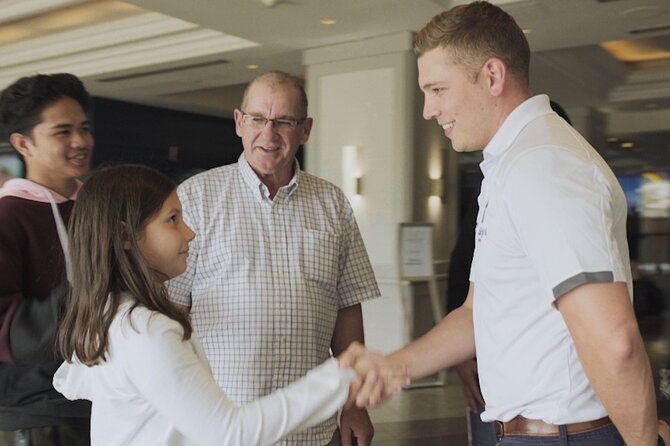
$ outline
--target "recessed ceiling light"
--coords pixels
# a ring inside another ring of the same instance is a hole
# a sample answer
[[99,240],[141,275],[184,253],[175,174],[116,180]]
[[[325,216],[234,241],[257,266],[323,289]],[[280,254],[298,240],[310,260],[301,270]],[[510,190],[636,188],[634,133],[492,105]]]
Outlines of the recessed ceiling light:
[[618,138],[616,137],[609,137],[605,140],[609,143],[613,143],[618,142]]
[[[82,2],[53,2],[49,2],[66,4],[81,3],[76,5],[53,10],[37,15],[23,16],[7,23],[2,23],[2,31],[0,35],[0,45],[4,45],[62,32],[67,32],[78,27],[98,25],[113,20],[139,17],[147,11],[136,6],[117,1],[105,2],[88,2],[81,4]],[[11,10],[11,4],[6,7]]]
[[246,65],[246,68],[249,69],[254,70],[259,68],[259,65],[255,64],[250,64]]
[[600,46],[611,55],[618,60],[625,63],[648,62],[666,60],[670,59],[670,51],[657,41],[650,38],[645,38],[641,39],[634,39],[602,42]]
[[320,23],[324,25],[332,25],[336,23],[336,20],[328,18],[325,18],[320,20]]
[[521,31],[525,34],[530,34],[532,31],[532,29],[524,29]]
[[631,142],[623,142],[625,143],[621,143],[621,148],[625,148],[626,149],[635,147],[633,146],[635,145]]

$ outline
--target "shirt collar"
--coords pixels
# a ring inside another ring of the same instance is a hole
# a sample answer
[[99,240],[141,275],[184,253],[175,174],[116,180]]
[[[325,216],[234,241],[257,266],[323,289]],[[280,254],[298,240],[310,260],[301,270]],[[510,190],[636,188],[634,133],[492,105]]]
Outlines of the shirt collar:
[[[269,189],[263,183],[251,167],[245,157],[243,152],[238,159],[238,163],[243,180],[253,192],[261,201],[265,200],[269,201]],[[294,161],[294,175],[287,185],[280,188],[274,199],[285,196],[288,199],[296,190],[299,182],[299,178],[303,175],[303,173],[296,158]]]
[[543,115],[553,113],[553,111],[550,106],[549,97],[541,93],[526,100],[514,109],[506,119],[485,148],[483,152],[484,159],[480,164],[481,170],[485,176],[491,172],[491,168],[496,164],[501,155],[505,153],[512,145],[520,133],[530,122]]

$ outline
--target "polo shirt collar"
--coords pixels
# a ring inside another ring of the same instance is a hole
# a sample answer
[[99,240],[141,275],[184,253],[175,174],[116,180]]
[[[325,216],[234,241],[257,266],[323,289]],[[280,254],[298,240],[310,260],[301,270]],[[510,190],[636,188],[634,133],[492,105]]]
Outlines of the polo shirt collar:
[[[245,183],[260,200],[269,200],[269,190],[262,182],[249,164],[244,155],[243,152],[238,159],[238,164],[242,178]],[[280,188],[275,198],[279,197],[280,195],[288,197],[292,195],[298,186],[299,180],[303,173],[296,158],[294,160],[294,175],[287,185]]]
[[543,93],[532,97],[526,100],[514,109],[506,119],[485,148],[483,152],[484,159],[480,164],[481,170],[485,176],[490,173],[497,160],[508,150],[526,125],[540,116],[553,112],[550,106],[549,97]]

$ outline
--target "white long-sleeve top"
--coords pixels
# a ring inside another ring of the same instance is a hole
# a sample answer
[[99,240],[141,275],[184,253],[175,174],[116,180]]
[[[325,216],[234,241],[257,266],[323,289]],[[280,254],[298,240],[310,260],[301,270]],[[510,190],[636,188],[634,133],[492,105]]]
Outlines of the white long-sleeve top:
[[106,362],[90,367],[77,362],[61,364],[53,379],[54,387],[69,399],[86,399],[92,401],[91,430],[91,445],[145,446],[150,445],[186,446],[196,445],[268,445],[293,432],[318,423],[332,416],[346,401],[349,384],[355,375],[351,369],[340,369],[335,359],[328,360],[288,387],[239,407],[229,400],[216,383],[202,348],[195,334],[187,341],[182,341],[183,329],[177,322],[159,313],[138,307],[128,316],[130,302],[123,303],[109,329],[109,350]]

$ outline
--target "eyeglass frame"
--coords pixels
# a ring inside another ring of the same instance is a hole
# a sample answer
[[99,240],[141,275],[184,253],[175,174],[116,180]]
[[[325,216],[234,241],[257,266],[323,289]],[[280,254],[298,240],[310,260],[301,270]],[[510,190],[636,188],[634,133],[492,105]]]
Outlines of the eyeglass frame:
[[[247,113],[241,110],[240,110],[244,124],[261,131],[266,126],[268,122],[272,122],[272,128],[278,131],[293,131],[302,123],[308,119],[308,117],[298,118],[300,119],[290,118],[268,118],[264,116]],[[251,118],[264,121],[262,125],[256,125],[261,123],[253,120],[249,121],[245,119],[248,115]],[[279,127],[277,123],[281,123],[288,124],[288,127]]]

